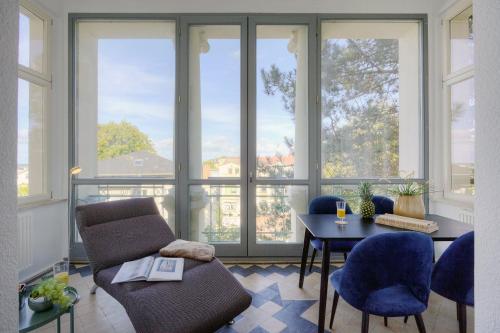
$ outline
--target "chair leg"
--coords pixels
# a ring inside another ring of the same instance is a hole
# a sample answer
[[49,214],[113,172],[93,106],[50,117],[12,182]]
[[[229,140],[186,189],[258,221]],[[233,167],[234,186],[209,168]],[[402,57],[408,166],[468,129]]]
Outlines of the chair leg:
[[310,264],[309,268],[309,272],[313,271],[312,270],[313,264],[317,251],[316,249],[313,249],[313,251]]
[[467,324],[466,321],[466,305],[457,303],[457,310],[459,325],[459,332],[462,333],[466,333]]
[[345,252],[343,253],[344,257],[344,261],[348,260],[347,259],[347,253]]
[[384,326],[387,327],[388,325],[388,318],[386,317],[384,317]]
[[416,314],[415,317],[416,322],[419,332],[420,333],[426,333],[425,325],[424,324],[421,314]]
[[408,316],[405,316],[404,319],[404,323],[406,324],[408,320]]
[[363,312],[362,317],[362,322],[361,333],[368,333],[369,327],[369,314],[367,312]]
[[96,294],[96,289],[97,291],[98,287],[95,283],[91,288],[90,290],[90,294]]
[[332,305],[331,316],[330,321],[329,328],[332,329],[334,318],[336,310],[337,305],[338,303],[339,295],[337,291],[335,289],[334,296]]

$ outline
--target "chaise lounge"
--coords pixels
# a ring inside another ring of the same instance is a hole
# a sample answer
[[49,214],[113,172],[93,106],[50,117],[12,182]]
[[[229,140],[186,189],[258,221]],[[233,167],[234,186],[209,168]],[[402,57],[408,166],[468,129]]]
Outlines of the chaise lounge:
[[110,284],[123,262],[133,260],[158,253],[159,249],[175,240],[175,236],[159,213],[153,198],[140,198],[78,206],[76,212],[76,220],[90,263],[95,284],[103,289],[123,305],[136,331],[140,333],[197,332],[212,332],[228,323],[250,305],[252,298],[217,258],[208,263],[185,259],[183,280],[178,282],[133,282],[117,284]]

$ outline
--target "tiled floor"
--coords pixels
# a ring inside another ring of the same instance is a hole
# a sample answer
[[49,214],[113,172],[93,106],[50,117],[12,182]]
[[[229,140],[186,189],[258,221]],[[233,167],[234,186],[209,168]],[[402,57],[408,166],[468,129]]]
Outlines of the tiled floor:
[[[280,264],[267,265],[227,265],[234,275],[253,296],[252,305],[238,317],[232,326],[223,327],[219,332],[293,332],[308,333],[317,331],[319,283],[320,277],[318,266],[306,277],[303,289],[298,289],[299,265]],[[76,308],[76,332],[94,333],[135,332],[122,306],[100,288],[95,295],[88,294],[93,282],[88,265],[72,269],[70,284],[78,289],[81,299]],[[431,333],[458,333],[455,304],[435,294],[431,294],[429,306],[423,316],[427,330]],[[340,299],[332,332],[360,332],[361,313]],[[370,332],[378,333],[389,332],[418,332],[413,317],[405,325],[402,318],[390,318],[388,327],[384,327],[383,318],[370,316]],[[473,310],[468,308],[468,332],[473,333]],[[51,323],[45,327],[34,331],[40,333],[55,332],[55,324]],[[327,324],[329,321],[332,297],[331,289],[327,305]],[[64,316],[62,332],[69,332],[68,316]]]

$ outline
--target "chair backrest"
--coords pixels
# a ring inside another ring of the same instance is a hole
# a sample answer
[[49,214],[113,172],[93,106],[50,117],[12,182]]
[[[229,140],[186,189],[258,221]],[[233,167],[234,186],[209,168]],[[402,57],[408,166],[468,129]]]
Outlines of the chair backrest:
[[430,289],[430,283],[432,267],[433,247],[432,239],[428,236],[417,232],[395,232],[372,236],[358,243],[349,255],[343,269],[339,292],[346,301],[358,309],[363,310],[366,299],[371,292],[379,289],[397,285],[403,285],[408,287],[416,298],[427,305]]
[[175,239],[173,234],[166,222],[159,213],[153,198],[137,198],[124,200],[105,202],[76,207],[76,222],[94,274],[105,268],[118,265],[124,262],[141,258],[154,253]]
[[383,196],[373,196],[372,201],[374,203],[375,207],[375,214],[393,214],[394,201],[391,199],[387,197]]
[[[309,214],[337,214],[336,201],[346,201],[340,197],[334,196],[330,196],[326,195],[324,196],[320,196],[315,198],[310,202],[309,207]],[[352,211],[346,202],[346,214],[352,214]]]
[[456,239],[443,253],[435,265],[432,275],[431,289],[441,295],[458,303],[474,306],[474,232],[472,231]]

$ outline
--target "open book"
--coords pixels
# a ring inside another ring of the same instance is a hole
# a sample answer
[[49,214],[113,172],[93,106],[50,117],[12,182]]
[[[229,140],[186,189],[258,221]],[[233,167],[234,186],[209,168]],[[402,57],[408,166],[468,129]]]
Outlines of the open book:
[[151,282],[158,281],[178,281],[182,280],[184,262],[184,258],[169,258],[148,256],[144,258],[133,261],[125,262],[113,279],[112,284],[133,281],[147,281]]

